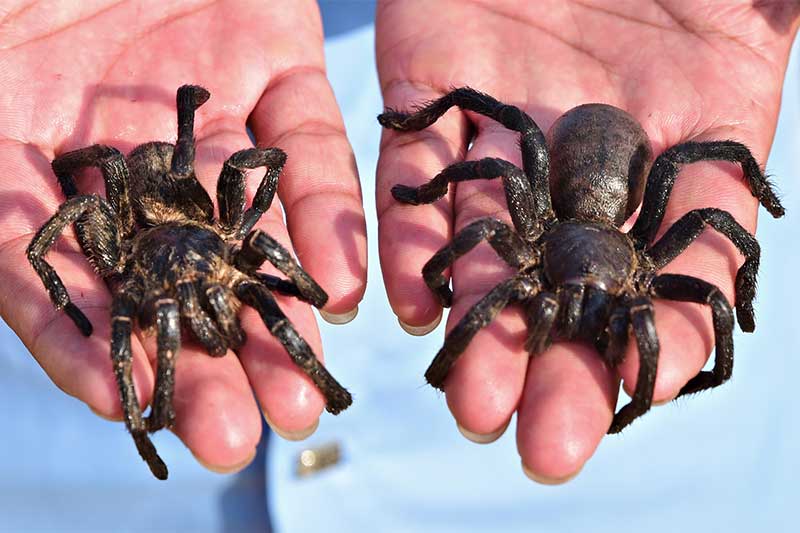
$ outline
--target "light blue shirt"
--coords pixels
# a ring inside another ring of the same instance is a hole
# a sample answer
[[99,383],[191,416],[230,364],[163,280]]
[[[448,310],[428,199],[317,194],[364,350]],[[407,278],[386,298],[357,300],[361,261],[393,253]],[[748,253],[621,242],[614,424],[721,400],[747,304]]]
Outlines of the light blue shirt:
[[[523,476],[514,440],[514,423],[498,442],[484,447],[468,442],[458,433],[441,394],[424,384],[423,372],[443,341],[443,326],[425,338],[410,337],[401,330],[388,305],[378,268],[374,199],[374,174],[381,131],[374,117],[383,108],[374,67],[373,26],[346,27],[351,20],[365,21],[374,7],[366,3],[325,3],[328,69],[361,172],[370,238],[370,281],[358,318],[346,326],[322,326],[330,370],[354,393],[354,406],[338,417],[323,415],[318,431],[305,443],[286,442],[272,435],[265,466],[258,462],[236,477],[207,473],[173,435],[163,431],[153,437],[172,474],[168,483],[155,481],[139,458],[124,426],[96,418],[83,404],[56,389],[10,330],[0,325],[0,531],[264,531],[267,500],[276,531],[434,531],[438,533],[494,530],[527,532],[630,531],[796,531],[797,519],[800,430],[800,401],[794,387],[800,377],[800,331],[797,327],[797,272],[800,265],[796,233],[800,223],[800,189],[796,175],[800,164],[800,84],[796,45],[775,145],[766,167],[780,185],[788,215],[777,222],[762,215],[758,235],[763,247],[756,334],[735,334],[736,362],[733,380],[718,389],[656,409],[623,435],[606,438],[578,478],[562,487],[542,487]],[[301,479],[294,474],[300,451],[333,442],[339,444],[343,459],[335,466]]]

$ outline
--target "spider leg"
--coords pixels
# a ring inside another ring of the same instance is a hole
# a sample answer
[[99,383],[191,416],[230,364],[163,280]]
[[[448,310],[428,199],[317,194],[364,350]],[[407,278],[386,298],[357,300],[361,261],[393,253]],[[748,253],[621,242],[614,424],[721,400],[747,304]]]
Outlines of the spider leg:
[[609,366],[613,368],[620,364],[623,360],[625,356],[628,342],[628,330],[629,320],[627,303],[618,306],[612,311],[598,347],[598,351],[603,355],[604,359]]
[[136,300],[131,292],[123,290],[114,295],[112,305],[111,336],[111,355],[119,390],[126,425],[133,438],[138,451],[143,460],[147,463],[151,471],[156,478],[163,480],[167,479],[168,473],[167,467],[158,455],[154,446],[149,438],[147,429],[135,391],[132,375],[132,359],[130,338],[132,330],[132,321],[136,306]]
[[532,355],[538,355],[545,351],[551,342],[551,331],[558,315],[559,305],[556,295],[551,292],[543,292],[537,294],[533,299],[527,309],[528,327],[529,332],[525,344],[525,349]]
[[615,415],[608,432],[609,434],[618,433],[636,419],[650,409],[655,385],[659,351],[659,343],[655,327],[652,302],[645,296],[640,296],[631,300],[630,313],[630,321],[636,340],[639,353],[639,369],[636,386],[631,402],[624,406]]
[[293,296],[299,299],[304,299],[297,284],[279,277],[263,273],[257,272],[250,275],[252,276],[265,286],[272,292],[277,292],[284,295]]
[[153,432],[165,427],[172,427],[175,417],[172,401],[175,381],[175,365],[180,347],[180,315],[178,303],[172,299],[161,299],[156,304],[157,358],[157,373],[150,415],[145,421],[148,432]]
[[710,208],[691,211],[678,220],[646,253],[653,259],[656,269],[660,269],[684,251],[702,232],[707,224],[711,226],[731,240],[745,257],[745,261],[736,274],[735,292],[736,312],[741,329],[746,332],[751,332],[755,329],[753,303],[756,291],[756,277],[760,260],[760,247],[756,239],[746,230],[726,211]]
[[245,238],[241,250],[234,256],[234,263],[237,268],[249,274],[254,273],[267,260],[280,271],[289,277],[290,281],[296,286],[303,299],[318,308],[323,307],[327,301],[328,297],[324,290],[306,273],[294,259],[289,251],[274,239],[260,229],[256,229]]
[[443,345],[435,357],[425,374],[428,383],[437,388],[443,390],[444,382],[452,366],[467,347],[479,330],[485,327],[506,307],[512,303],[523,301],[533,296],[536,290],[534,284],[528,279],[524,277],[514,277],[499,284],[473,306],[447,335]]
[[754,197],[776,218],[784,215],[784,209],[767,179],[763,174],[749,150],[740,143],[732,141],[717,141],[713,142],[689,142],[677,145],[664,152],[655,160],[648,177],[641,211],[630,233],[634,240],[638,249],[643,249],[652,242],[663,220],[667,203],[681,165],[708,160],[720,160],[741,163],[746,180]]
[[191,330],[197,339],[206,349],[210,355],[216,357],[225,355],[228,347],[227,342],[211,318],[202,307],[194,281],[181,281],[176,284],[181,317]]
[[585,285],[570,284],[562,287],[557,291],[560,313],[558,324],[560,336],[569,339],[575,338],[579,334],[581,323],[581,318],[583,311],[583,303],[586,290]]
[[210,93],[202,87],[190,85],[182,85],[177,91],[176,100],[178,123],[178,137],[174,149],[171,164],[172,174],[183,177],[193,175],[194,171],[195,145],[193,135],[195,111],[209,99]]
[[[97,210],[106,202],[96,195],[78,196],[71,198],[61,205],[57,211],[38,231],[27,248],[27,258],[41,279],[56,309],[63,309],[76,325],[83,335],[88,336],[92,333],[92,325],[86,316],[73,304],[63,283],[51,265],[44,260],[45,255],[66,226],[76,221],[79,217]],[[108,246],[109,254],[113,253],[114,247]]]
[[711,309],[715,338],[715,357],[714,366],[711,371],[702,371],[690,380],[679,392],[678,396],[689,394],[720,385],[731,377],[733,365],[733,314],[729,303],[717,287],[703,280],[689,276],[673,274],[663,274],[654,278],[651,287],[651,292],[655,297],[673,300],[694,302],[709,305]]
[[[106,196],[113,212],[117,214],[119,229],[123,234],[129,234],[134,229],[134,218],[130,199],[129,182],[129,170],[124,157],[118,150],[112,147],[103,145],[94,145],[89,147],[65,153],[55,158],[51,165],[63,192],[68,199],[78,195],[74,174],[83,168],[90,167],[99,167],[104,180]],[[85,230],[80,222],[76,224],[79,241],[83,244]]]
[[296,331],[279,307],[267,288],[256,282],[246,281],[239,284],[236,288],[236,293],[242,302],[256,309],[269,330],[285,348],[294,363],[306,374],[311,378],[326,399],[326,408],[329,413],[336,414],[345,409],[353,402],[350,393],[338,383],[335,379],[319,361],[307,343]]
[[216,321],[226,339],[227,344],[233,349],[239,348],[245,341],[245,335],[240,325],[238,317],[234,309],[229,305],[227,297],[227,291],[220,285],[210,285],[205,292],[206,298],[215,315]]
[[553,217],[548,181],[549,161],[545,137],[533,119],[518,107],[504,104],[488,95],[467,87],[453,89],[450,93],[410,113],[388,109],[377,118],[382,126],[401,131],[418,131],[430,126],[450,108],[454,106],[492,118],[506,127],[521,134],[520,144],[524,171],[530,180],[532,189],[534,209],[531,213],[535,219]]
[[[218,181],[217,192],[221,225],[224,231],[235,234],[236,239],[241,239],[248,233],[271,204],[276,190],[279,176],[286,161],[286,154],[278,148],[250,148],[235,153],[225,162]],[[253,200],[252,206],[245,211],[245,170],[267,166],[267,172],[260,183]]]
[[479,179],[494,179],[501,176],[511,218],[518,233],[524,236],[534,235],[538,228],[538,218],[535,212],[530,182],[523,171],[511,163],[502,159],[492,158],[486,158],[476,161],[466,161],[453,164],[447,167],[427,183],[416,188],[403,185],[396,185],[391,189],[395,199],[401,202],[415,205],[431,203],[443,197],[447,192],[449,183]]
[[439,250],[425,265],[422,271],[423,277],[429,288],[437,296],[444,307],[450,307],[452,303],[452,292],[449,286],[448,278],[443,275],[444,271],[458,259],[484,240],[488,242],[498,254],[502,258],[511,266],[517,269],[534,261],[534,254],[529,245],[524,241],[506,224],[496,219],[490,218],[484,218],[473,222],[464,228],[453,238],[452,242]]
[[178,137],[173,150],[170,175],[173,181],[174,197],[184,212],[189,216],[197,220],[209,221],[213,220],[214,207],[208,194],[197,179],[194,172],[195,144],[193,131],[195,114],[196,110],[207,101],[210,96],[209,92],[200,86],[185,85],[179,88],[176,95],[178,126]]

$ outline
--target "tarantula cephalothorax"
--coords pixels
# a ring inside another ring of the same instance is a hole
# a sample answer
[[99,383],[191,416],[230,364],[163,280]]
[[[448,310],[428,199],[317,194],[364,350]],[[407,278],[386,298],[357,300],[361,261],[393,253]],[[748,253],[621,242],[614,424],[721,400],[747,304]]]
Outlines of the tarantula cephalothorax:
[[[278,148],[248,148],[235,153],[224,163],[217,186],[219,220],[215,220],[212,201],[194,174],[194,113],[211,96],[203,87],[185,85],[177,90],[178,138],[175,144],[152,142],[138,146],[126,157],[110,146],[97,145],[60,155],[51,165],[67,200],[37,233],[26,252],[55,306],[65,311],[85,336],[93,332],[89,320],[70,300],[63,283],[43,257],[66,226],[74,222],[78,240],[85,254],[112,291],[111,353],[126,423],[140,454],[157,478],[166,480],[167,470],[147,434],[172,425],[174,418],[172,403],[175,364],[184,325],[212,356],[220,356],[246,341],[237,316],[242,302],[256,309],[271,333],[282,343],[292,359],[314,382],[325,396],[328,411],[335,414],[351,405],[351,396],[328,372],[282,312],[271,293],[275,291],[300,298],[320,308],[327,302],[327,295],[278,242],[254,226],[271,204],[286,155]],[[155,332],[157,339],[157,374],[150,415],[144,418],[134,390],[130,338],[134,318],[142,329]],[[78,195],[73,174],[85,167],[99,167],[105,182],[107,200],[95,195]],[[266,166],[267,171],[258,188],[251,207],[245,210],[245,170]],[[286,280],[256,271],[267,260],[290,279]]]
[[[658,241],[653,243],[680,165],[703,160],[722,160],[740,163],[752,193],[775,218],[784,214],[781,205],[748,149],[736,141],[682,143],[667,150],[652,163],[652,150],[644,130],[627,112],[605,104],[580,105],[557,119],[546,139],[532,118],[518,108],[468,88],[459,88],[411,113],[388,110],[378,117],[382,126],[402,131],[423,130],[454,106],[486,116],[521,134],[522,169],[504,160],[489,158],[452,164],[420,188],[397,185],[391,191],[398,201],[415,205],[434,202],[445,195],[450,182],[501,177],[514,229],[492,217],[477,220],[460,231],[450,244],[438,251],[423,268],[424,280],[445,306],[451,305],[452,293],[443,272],[457,259],[485,239],[518,274],[496,286],[467,313],[449,334],[425,375],[430,384],[441,389],[450,368],[475,335],[506,306],[516,302],[525,308],[529,327],[526,349],[533,355],[542,352],[554,338],[584,340],[593,344],[610,367],[622,361],[631,329],[640,354],[640,366],[633,400],[616,414],[608,433],[618,432],[651,407],[659,349],[654,323],[652,298],[698,302],[711,306],[716,347],[713,371],[702,371],[682,388],[681,395],[715,387],[730,377],[733,360],[731,307],[717,287],[700,279],[684,275],[656,273],[683,251],[709,225],[730,239],[746,258],[735,280],[737,318],[743,331],[754,331],[753,302],[760,250],[757,242],[729,213],[715,208],[696,209],[685,214]],[[642,208],[630,233],[618,229],[643,200]]]

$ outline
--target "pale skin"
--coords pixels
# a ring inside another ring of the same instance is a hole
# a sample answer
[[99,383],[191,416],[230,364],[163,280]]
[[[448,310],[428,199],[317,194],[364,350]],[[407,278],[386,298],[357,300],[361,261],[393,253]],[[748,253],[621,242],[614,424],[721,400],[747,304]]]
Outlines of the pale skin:
[[[0,249],[0,312],[58,387],[81,400],[102,417],[121,420],[120,402],[109,355],[110,295],[79,250],[70,230],[49,256],[75,302],[94,324],[94,334],[83,338],[66,314],[54,310],[37,276],[23,258],[32,235],[64,199],[48,164],[56,155],[96,143],[111,144],[125,153],[146,140],[176,140],[175,90],[187,82],[205,86],[213,96],[196,114],[197,174],[213,198],[221,163],[234,152],[252,145],[245,128],[249,125],[259,146],[278,146],[290,154],[278,189],[288,228],[277,200],[258,225],[296,253],[306,270],[329,292],[325,311],[338,316],[353,311],[363,295],[366,276],[366,234],[360,190],[352,150],[345,136],[343,122],[325,74],[322,26],[315,1],[287,2],[236,1],[132,2],[63,2],[53,7],[30,1],[4,2],[0,23],[0,110],[0,223],[4,227]],[[214,470],[235,471],[250,462],[261,434],[261,409],[274,429],[288,438],[303,438],[313,431],[325,402],[311,381],[295,368],[282,346],[270,335],[254,311],[247,309],[241,315],[249,339],[237,357],[231,352],[219,359],[211,358],[198,346],[184,343],[177,366],[175,431],[200,462]],[[155,340],[140,335],[132,340],[135,382],[142,402],[148,402],[153,390]],[[291,298],[280,298],[281,306],[318,355],[323,354],[319,333],[310,307]],[[91,172],[77,182],[82,192],[102,192],[102,180]],[[263,169],[249,174],[249,202],[263,174]]]
[[[699,3],[687,0],[653,2],[590,0],[580,2],[440,1],[433,10],[425,0],[384,1],[378,5],[376,54],[385,105],[400,110],[434,98],[466,84],[526,110],[545,132],[564,111],[589,101],[613,104],[626,110],[639,120],[651,139],[655,153],[686,140],[736,139],[749,146],[758,161],[765,162],[775,129],[789,50],[798,26],[800,7],[796,2],[715,1]],[[613,415],[620,378],[627,392],[634,390],[638,366],[636,349],[630,346],[625,362],[616,372],[605,367],[592,347],[561,342],[532,360],[523,349],[526,328],[520,310],[508,309],[475,338],[453,368],[445,384],[447,403],[463,434],[476,442],[491,442],[503,434],[513,413],[517,412],[517,445],[524,471],[537,482],[560,483],[576,475],[604,437]],[[420,275],[423,264],[460,229],[477,218],[492,216],[510,222],[499,180],[463,182],[435,205],[407,206],[394,201],[389,191],[396,183],[419,186],[454,161],[501,157],[520,165],[517,135],[484,117],[453,110],[421,134],[384,131],[377,173],[377,195],[381,265],[390,303],[399,320],[419,333],[429,330],[439,320],[441,309]],[[656,322],[661,348],[654,402],[668,402],[702,368],[714,346],[710,311],[695,304],[656,303]],[[738,165],[703,163],[687,167],[678,178],[661,231],[692,208],[713,206],[728,210],[749,232],[756,230],[757,204],[743,183]],[[733,275],[743,260],[730,243],[710,230],[663,271],[693,275],[717,284],[733,302]],[[511,272],[484,243],[455,264],[451,271],[455,299],[446,327],[451,329],[475,301]],[[468,151],[469,124],[476,134]]]
[[[260,146],[278,145],[290,155],[278,192],[289,223],[285,228],[277,202],[260,226],[296,252],[303,265],[331,295],[325,311],[347,315],[362,297],[366,275],[366,237],[356,170],[338,109],[324,74],[321,25],[314,1],[271,2],[89,3],[46,8],[27,1],[5,6],[0,29],[0,224],[5,225],[0,246],[0,311],[58,387],[84,401],[101,416],[118,419],[121,410],[109,358],[109,296],[69,236],[49,256],[76,301],[95,324],[95,333],[86,340],[67,317],[54,310],[32,268],[21,258],[32,235],[63,199],[48,166],[54,155],[101,141],[126,151],[142,141],[175,139],[174,90],[184,82],[205,85],[213,98],[197,112],[198,175],[211,192],[223,160],[249,143],[244,126],[249,123]],[[582,102],[602,101],[624,107],[641,121],[657,151],[688,138],[731,138],[745,142],[763,162],[772,140],[789,46],[797,27],[797,12],[771,18],[743,2],[717,2],[696,13],[692,2],[598,2],[600,9],[565,2],[531,3],[530,13],[501,6],[440,0],[435,11],[415,0],[381,3],[377,20],[377,60],[387,105],[403,108],[466,83],[526,109],[545,130],[561,112]],[[519,412],[518,444],[524,465],[537,479],[554,482],[573,476],[593,452],[610,423],[619,376],[605,369],[591,349],[561,343],[531,362],[521,350],[524,326],[512,309],[475,340],[447,381],[447,402],[460,426],[475,440],[490,441],[501,434],[513,412]],[[499,184],[472,182],[435,206],[398,206],[388,194],[393,183],[421,184],[453,160],[494,155],[519,163],[515,136],[471,115],[480,133],[466,156],[467,117],[453,111],[427,134],[384,137],[378,179],[382,266],[392,309],[406,325],[423,327],[437,320],[440,310],[420,277],[421,266],[456,230],[487,213],[507,218]],[[213,360],[196,347],[184,346],[178,365],[175,431],[204,465],[230,472],[248,464],[260,435],[259,404],[275,430],[293,439],[308,436],[323,408],[323,399],[251,312],[242,316],[249,339],[241,354]],[[657,321],[662,348],[655,400],[666,401],[701,367],[713,345],[708,311],[688,305],[658,304]],[[679,177],[664,226],[693,207],[715,206],[729,210],[747,229],[755,229],[756,206],[732,165],[694,165]],[[717,282],[732,299],[732,276],[741,259],[727,241],[709,233],[667,268]],[[449,325],[508,272],[483,246],[453,268],[456,299]],[[133,341],[136,383],[144,402],[153,391],[153,340],[141,337]],[[311,309],[288,298],[280,303],[318,355],[322,350]],[[637,372],[634,352],[619,373],[630,391]],[[91,174],[78,183],[83,191],[100,191],[99,179]],[[249,182],[253,194],[260,173]]]

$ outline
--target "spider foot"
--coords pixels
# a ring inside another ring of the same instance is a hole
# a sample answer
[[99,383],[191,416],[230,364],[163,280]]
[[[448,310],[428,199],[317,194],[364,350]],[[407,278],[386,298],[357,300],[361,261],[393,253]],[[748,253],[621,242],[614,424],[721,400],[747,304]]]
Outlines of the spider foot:
[[633,422],[637,418],[645,413],[649,409],[648,405],[646,409],[639,409],[636,405],[628,404],[622,408],[615,415],[612,421],[612,423],[607,432],[609,434],[615,434],[619,433]]
[[336,415],[348,408],[352,403],[352,396],[347,390],[340,386],[333,390],[324,391],[326,398],[326,411],[334,415]]
[[688,394],[692,394],[711,388],[718,386],[721,382],[717,376],[715,376],[713,372],[707,371],[703,371],[688,381],[680,391],[677,397],[680,397]]
[[65,313],[70,317],[84,336],[90,336],[93,331],[93,327],[90,321],[80,309],[72,303],[70,301],[64,308]]
[[384,112],[377,117],[378,121],[381,126],[400,131],[405,131],[411,129],[405,124],[410,115],[406,113],[387,108]]
[[451,289],[446,285],[435,288],[434,292],[441,305],[445,308],[449,308],[452,307],[453,299],[453,293]]
[[166,480],[168,477],[168,471],[167,467],[163,461],[158,455],[155,448],[145,430],[132,430],[131,432],[138,451],[143,460],[147,463],[151,471],[155,477],[161,480]]
[[753,332],[755,328],[754,310],[753,309],[752,303],[748,302],[737,306],[736,311],[737,320],[742,331],[747,332]]
[[177,92],[177,98],[179,102],[185,102],[190,104],[189,108],[196,109],[203,105],[210,97],[209,91],[202,87],[194,85],[182,85]]
[[393,196],[397,201],[408,204],[415,205],[419,205],[417,188],[399,184],[392,187],[391,192]]
[[756,196],[763,207],[775,218],[779,218],[785,215],[785,210],[780,201],[777,195],[774,191],[774,187],[768,176],[763,177],[764,184],[762,189],[756,191]]
[[426,381],[435,388],[444,391],[444,383],[449,372],[451,364],[449,360],[445,355],[441,349],[425,373]]

